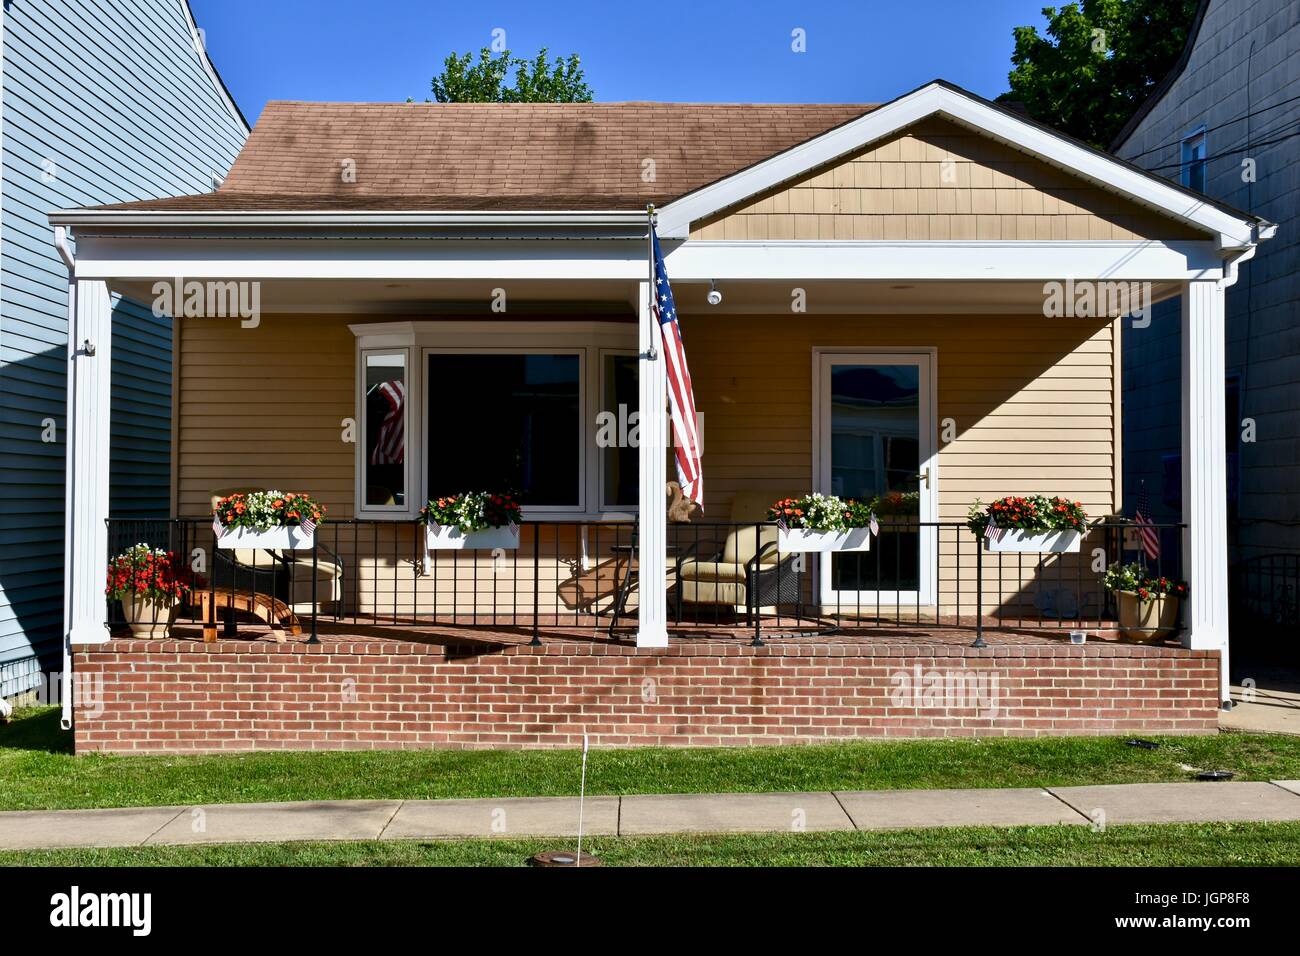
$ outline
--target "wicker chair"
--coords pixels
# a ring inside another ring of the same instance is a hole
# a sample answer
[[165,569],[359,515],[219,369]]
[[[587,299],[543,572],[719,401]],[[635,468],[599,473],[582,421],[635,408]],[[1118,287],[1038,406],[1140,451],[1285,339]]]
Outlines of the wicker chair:
[[[678,599],[681,604],[725,606],[744,614],[747,623],[756,614],[773,612],[778,605],[797,603],[801,592],[803,573],[796,554],[777,556],[777,529],[766,521],[767,507],[787,494],[779,492],[740,492],[733,501],[731,519],[736,526],[730,529],[721,543],[691,543],[682,552],[676,563]],[[712,556],[700,558],[711,549]]]

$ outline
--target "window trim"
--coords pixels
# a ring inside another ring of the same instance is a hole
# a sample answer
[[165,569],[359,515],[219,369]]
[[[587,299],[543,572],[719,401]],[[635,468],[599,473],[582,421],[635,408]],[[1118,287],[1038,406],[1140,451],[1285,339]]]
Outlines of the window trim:
[[535,506],[523,508],[523,520],[585,521],[626,520],[636,515],[636,509],[603,508],[602,456],[596,442],[596,416],[603,401],[603,353],[638,354],[636,321],[559,320],[530,321],[420,320],[350,324],[357,348],[356,421],[364,423],[363,352],[408,350],[408,356],[420,355],[418,362],[408,357],[407,400],[412,412],[408,420],[406,456],[417,456],[419,464],[408,484],[408,507],[399,509],[363,505],[364,438],[358,441],[354,461],[356,487],[354,513],[359,518],[407,521],[416,517],[427,499],[428,479],[425,446],[425,422],[427,353],[438,352],[528,354],[578,354],[580,363],[581,507]]

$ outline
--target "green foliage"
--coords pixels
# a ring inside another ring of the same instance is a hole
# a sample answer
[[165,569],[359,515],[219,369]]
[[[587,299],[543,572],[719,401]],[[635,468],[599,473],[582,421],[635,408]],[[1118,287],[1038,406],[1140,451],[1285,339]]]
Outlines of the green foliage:
[[[507,49],[495,56],[488,47],[480,49],[478,63],[473,62],[471,52],[460,55],[453,52],[445,59],[443,72],[433,78],[432,90],[437,101],[445,103],[477,102],[532,103],[557,103],[588,102],[592,101],[592,92],[587,83],[577,53],[549,62],[546,48],[542,48],[532,60],[513,56]],[[514,86],[507,85],[507,78],[512,68],[514,72]]]
[[1103,577],[1103,585],[1109,590],[1136,594],[1139,603],[1145,603],[1159,596],[1168,596],[1185,597],[1188,592],[1188,584],[1184,581],[1163,576],[1150,576],[1143,565],[1136,563],[1122,564],[1116,561],[1108,567]]
[[1046,6],[1042,11],[1048,22],[1043,36],[1035,26],[1014,27],[1015,46],[1009,78],[1010,91],[999,99],[1021,102],[1033,117],[1099,148],[1107,148],[1120,129],[1165,74],[1172,68],[1184,46],[1199,0],[1085,0],[1058,8]]

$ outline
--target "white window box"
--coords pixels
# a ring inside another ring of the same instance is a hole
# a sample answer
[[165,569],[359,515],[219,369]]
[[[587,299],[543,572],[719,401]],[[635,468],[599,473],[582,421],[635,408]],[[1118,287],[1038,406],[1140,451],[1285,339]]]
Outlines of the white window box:
[[871,536],[870,528],[856,528],[845,531],[826,531],[798,528],[791,528],[784,530],[778,530],[778,548],[781,553],[798,552],[870,551]]
[[284,525],[262,530],[239,527],[226,529],[218,538],[217,545],[219,549],[311,550],[314,546],[314,529],[310,534],[297,525]]
[[444,526],[431,523],[425,525],[426,533],[426,547],[427,551],[444,550],[515,550],[519,547],[520,533],[520,526],[516,524],[470,532],[465,532],[455,526]]
[[1081,536],[1077,530],[1054,531],[1036,534],[1029,534],[1017,529],[1007,529],[998,540],[984,538],[985,550],[990,552],[1007,553],[1076,553],[1080,551]]

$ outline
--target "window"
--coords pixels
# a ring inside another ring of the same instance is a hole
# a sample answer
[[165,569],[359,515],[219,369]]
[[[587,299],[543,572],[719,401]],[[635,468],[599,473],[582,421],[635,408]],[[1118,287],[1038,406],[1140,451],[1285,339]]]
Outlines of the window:
[[405,511],[407,506],[406,493],[408,484],[407,425],[407,351],[401,350],[391,352],[369,351],[363,353],[363,402],[361,412],[364,439],[361,458],[362,500],[367,508]]
[[601,505],[603,509],[628,509],[638,507],[639,485],[639,455],[637,446],[632,440],[636,432],[639,405],[638,360],[635,355],[605,353],[602,365],[602,404],[597,416],[597,443],[601,450]]
[[506,491],[517,495],[523,506],[575,509],[582,507],[582,455],[581,362],[578,354],[478,353],[430,353],[426,375],[427,467],[429,495],[433,497],[470,490]]
[[350,325],[357,341],[356,515],[403,521],[415,518],[428,497],[468,490],[504,490],[519,495],[526,520],[627,519],[638,504],[638,450],[636,445],[638,398],[637,328],[635,322],[603,320],[492,321],[422,320]]
[[1204,192],[1206,187],[1206,131],[1204,127],[1200,127],[1185,137],[1182,142],[1181,167],[1181,178],[1182,184],[1198,192]]

